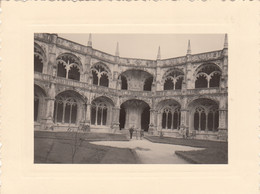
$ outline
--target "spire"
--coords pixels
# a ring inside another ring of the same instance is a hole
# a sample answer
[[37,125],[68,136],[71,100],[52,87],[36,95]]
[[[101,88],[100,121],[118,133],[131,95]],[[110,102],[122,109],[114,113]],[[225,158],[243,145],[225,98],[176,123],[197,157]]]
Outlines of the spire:
[[225,34],[224,45],[224,49],[227,49],[228,47],[228,38],[227,34]]
[[119,57],[119,43],[117,42],[115,55],[118,57]]
[[89,37],[89,38],[87,46],[92,47],[92,36],[90,32]]
[[190,41],[189,39],[188,44],[187,55],[190,55],[191,54],[191,50]]
[[160,45],[158,49],[157,60],[158,60],[162,59],[161,58]]

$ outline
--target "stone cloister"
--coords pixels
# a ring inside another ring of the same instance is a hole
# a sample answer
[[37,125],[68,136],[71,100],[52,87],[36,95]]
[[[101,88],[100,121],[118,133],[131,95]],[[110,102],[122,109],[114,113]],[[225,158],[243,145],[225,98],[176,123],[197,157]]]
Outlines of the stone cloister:
[[178,136],[183,129],[187,129],[191,132],[196,131],[196,138],[207,139],[227,139],[228,95],[228,50],[227,35],[223,36],[223,49],[206,53],[192,54],[190,42],[185,56],[167,59],[162,59],[159,48],[156,60],[149,60],[119,57],[118,44],[114,56],[92,48],[91,34],[86,46],[62,38],[55,34],[37,33],[34,37],[34,124],[35,130],[49,130],[65,131],[70,127],[76,127],[89,124],[92,132],[104,131],[112,133],[127,129],[132,126],[143,129],[151,134],[157,135],[162,132],[167,136]]

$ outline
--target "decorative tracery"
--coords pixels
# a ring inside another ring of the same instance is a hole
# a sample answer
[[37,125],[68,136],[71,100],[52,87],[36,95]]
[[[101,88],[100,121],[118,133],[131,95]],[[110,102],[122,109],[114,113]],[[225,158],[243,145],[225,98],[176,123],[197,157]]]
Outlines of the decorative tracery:
[[106,125],[107,123],[107,118],[108,108],[106,103],[104,102],[100,102],[96,101],[98,102],[93,101],[91,107],[91,124],[94,125]]
[[100,63],[96,64],[92,69],[93,83],[95,85],[96,85],[108,87],[109,85],[109,75],[108,75],[109,73],[107,69],[108,68],[106,68]]
[[221,72],[218,67],[214,64],[206,64],[208,65],[204,65],[199,68],[196,75],[195,88],[206,88],[215,87],[219,87],[220,82]]
[[43,67],[45,59],[45,56],[43,51],[39,45],[35,44],[34,47],[34,71],[42,73],[43,71]]
[[153,77],[148,77],[144,82],[144,89],[143,87],[144,91],[151,91],[152,89]]
[[77,119],[77,112],[78,106],[77,102],[75,98],[69,95],[58,95],[55,99],[55,103],[54,112],[55,116],[54,117],[54,122],[57,123],[62,123],[75,124]]
[[162,113],[162,128],[165,129],[179,129],[180,127],[180,121],[181,119],[180,106],[176,106],[177,105],[173,106],[167,106],[163,108]]
[[81,64],[79,60],[74,55],[70,54],[64,54],[60,56],[57,59],[58,70],[57,75],[61,77],[64,77],[68,79],[78,80],[79,82],[80,78],[80,64]]
[[199,106],[195,108],[194,117],[194,129],[200,131],[216,131],[218,127],[218,121],[219,123],[218,114],[218,110],[216,106],[205,107],[203,106]]
[[164,90],[173,90],[182,89],[182,83],[184,78],[184,74],[179,70],[173,70],[169,72],[168,72],[165,77],[164,80]]

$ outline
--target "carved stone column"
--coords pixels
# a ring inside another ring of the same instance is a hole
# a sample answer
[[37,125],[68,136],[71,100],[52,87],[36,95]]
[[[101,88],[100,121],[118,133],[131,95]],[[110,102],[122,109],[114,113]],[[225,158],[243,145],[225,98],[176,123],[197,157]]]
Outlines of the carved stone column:
[[46,115],[44,120],[43,118],[44,122],[44,125],[42,127],[47,130],[52,128],[53,124],[53,120],[54,108],[55,99],[53,98],[45,98],[46,102]]
[[219,121],[218,136],[220,140],[228,141],[227,140],[228,136],[227,131],[227,109],[219,109]]
[[148,130],[149,134],[152,134],[152,136],[155,129],[155,113],[156,113],[154,109],[150,109],[150,118],[149,129]]
[[85,106],[86,113],[85,114],[86,118],[85,119],[85,123],[88,123],[90,126],[91,118],[91,104],[85,104],[86,108]]
[[112,126],[113,132],[119,131],[120,130],[119,123],[120,125],[119,121],[120,109],[120,107],[114,107],[113,110],[113,119]]
[[54,83],[51,83],[50,86],[48,93],[48,97],[45,98],[46,102],[46,112],[45,119],[43,119],[43,122],[42,129],[53,129],[53,121],[54,111],[55,95],[55,87],[56,87]]
[[184,130],[188,129],[188,110],[186,109],[181,109],[181,123],[180,128],[182,129],[186,129]]

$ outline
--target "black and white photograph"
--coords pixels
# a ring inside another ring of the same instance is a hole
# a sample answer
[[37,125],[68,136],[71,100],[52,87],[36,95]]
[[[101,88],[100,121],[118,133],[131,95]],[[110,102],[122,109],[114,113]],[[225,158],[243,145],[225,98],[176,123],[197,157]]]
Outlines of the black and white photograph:
[[34,164],[200,164],[228,164],[228,34],[223,33],[215,34],[128,34],[88,33],[84,34],[68,33],[34,33],[34,122]]

